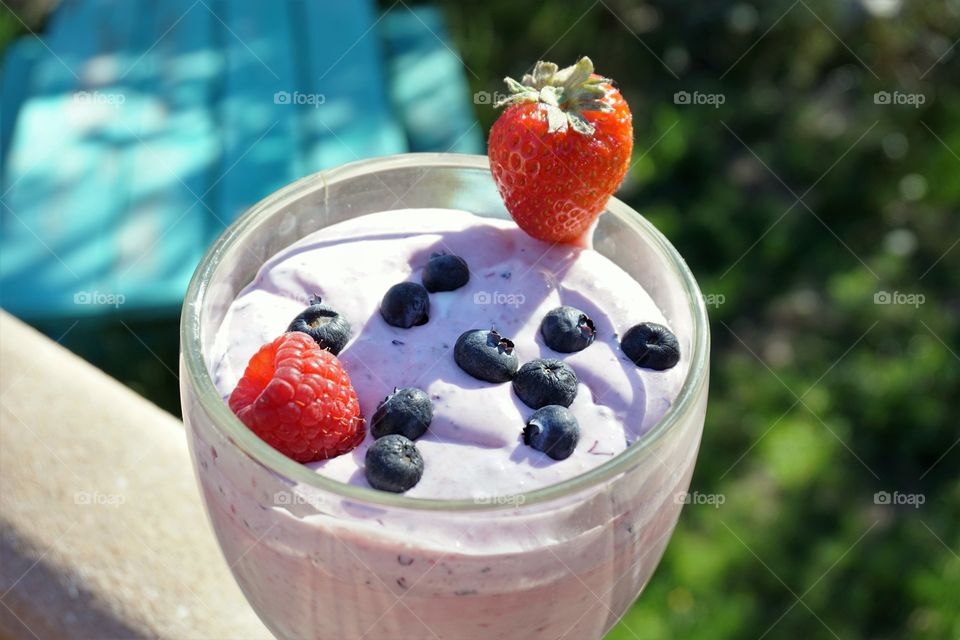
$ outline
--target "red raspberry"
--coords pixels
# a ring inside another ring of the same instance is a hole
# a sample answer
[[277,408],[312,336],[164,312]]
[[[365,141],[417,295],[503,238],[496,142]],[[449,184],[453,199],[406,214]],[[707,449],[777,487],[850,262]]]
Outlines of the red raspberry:
[[349,377],[338,358],[318,345],[308,334],[290,331],[262,347],[251,359],[243,376],[229,398],[228,405],[241,421],[262,439],[280,452],[301,463],[328,459],[350,451],[363,440],[365,433],[357,396]]

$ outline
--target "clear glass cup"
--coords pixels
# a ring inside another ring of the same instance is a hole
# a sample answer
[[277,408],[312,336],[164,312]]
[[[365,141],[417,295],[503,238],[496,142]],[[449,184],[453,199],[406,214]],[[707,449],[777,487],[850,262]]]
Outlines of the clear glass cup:
[[306,177],[258,203],[223,233],[199,264],[184,302],[181,329],[181,395],[191,454],[207,512],[229,566],[251,605],[278,639],[423,638],[563,638],[586,640],[603,637],[635,600],[657,566],[680,513],[696,459],[707,404],[709,335],[706,311],[697,284],[679,254],[651,224],[622,202],[612,198],[597,227],[593,245],[644,285],[672,325],[691,361],[679,396],[660,422],[626,451],[581,476],[531,492],[482,501],[417,499],[336,482],[317,474],[272,449],[240,423],[225,404],[209,373],[209,350],[228,305],[270,256],[314,230],[367,213],[413,207],[461,208],[483,216],[508,218],[483,156],[451,154],[406,154],[361,161]]

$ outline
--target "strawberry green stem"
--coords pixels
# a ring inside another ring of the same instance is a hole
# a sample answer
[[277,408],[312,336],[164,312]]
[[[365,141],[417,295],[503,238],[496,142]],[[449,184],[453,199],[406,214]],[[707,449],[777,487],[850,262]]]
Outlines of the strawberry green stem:
[[611,80],[593,74],[593,64],[589,57],[584,56],[574,65],[561,69],[552,62],[537,61],[532,73],[525,74],[520,83],[509,77],[504,79],[510,94],[493,105],[499,107],[528,103],[538,103],[548,116],[548,132],[565,131],[569,126],[582,135],[593,135],[594,126],[582,115],[588,111],[612,111],[611,107],[602,101],[606,91],[601,85]]

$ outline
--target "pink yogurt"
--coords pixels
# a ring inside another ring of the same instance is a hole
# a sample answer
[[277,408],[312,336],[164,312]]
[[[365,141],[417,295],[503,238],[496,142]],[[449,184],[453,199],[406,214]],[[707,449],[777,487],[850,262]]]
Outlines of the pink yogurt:
[[[546,244],[529,237],[509,221],[481,218],[462,210],[418,209],[365,215],[312,233],[270,258],[227,310],[211,355],[214,382],[225,398],[230,394],[256,349],[280,335],[316,293],[351,323],[354,336],[339,357],[349,373],[368,422],[382,399],[396,387],[416,386],[426,391],[434,403],[434,419],[427,434],[416,442],[424,460],[424,477],[406,495],[425,498],[481,498],[526,492],[576,476],[611,459],[650,429],[672,404],[685,378],[688,360],[665,372],[638,368],[619,349],[619,336],[641,320],[670,325],[643,287],[610,260],[588,248]],[[535,358],[561,358],[575,370],[581,383],[571,410],[582,428],[579,444],[571,457],[558,462],[522,443],[521,431],[532,410],[517,398],[510,383],[496,384],[476,380],[461,370],[454,361],[452,347],[464,330],[494,328],[514,341],[521,364]],[[469,284],[455,291],[430,294],[430,322],[407,330],[387,325],[378,312],[380,301],[389,287],[401,281],[420,282],[423,267],[436,251],[460,255],[472,271]],[[562,304],[577,307],[592,317],[598,333],[594,343],[579,353],[559,354],[546,346],[538,330],[545,313]],[[351,453],[310,465],[318,473],[346,483],[367,486],[363,468],[364,454],[374,439],[370,436]]]
[[[417,441],[426,465],[422,480],[405,495],[422,498],[473,498],[478,510],[381,506],[292,481],[260,464],[226,439],[188,397],[185,406],[191,448],[209,515],[227,561],[252,606],[278,638],[295,639],[597,640],[616,623],[651,577],[675,524],[693,471],[706,405],[705,386],[671,430],[652,442],[642,462],[579,489],[528,504],[517,494],[569,479],[610,460],[650,430],[673,403],[690,366],[691,336],[679,335],[683,358],[675,368],[662,372],[637,368],[619,351],[618,336],[641,320],[670,324],[641,286],[616,265],[590,248],[548,245],[531,239],[507,221],[480,218],[461,210],[421,209],[365,215],[312,233],[271,258],[229,307],[207,360],[221,394],[228,397],[255,349],[278,336],[317,293],[350,321],[355,335],[340,356],[350,374],[367,418],[394,386],[421,386],[433,399],[436,413],[429,432]],[[561,357],[576,370],[581,384],[572,409],[581,427],[580,443],[570,458],[557,462],[521,443],[521,429],[532,411],[515,397],[510,384],[491,384],[468,377],[454,362],[451,347],[463,330],[492,327],[514,340],[521,362],[540,357]],[[469,285],[457,291],[431,294],[430,323],[406,330],[388,326],[377,312],[382,295],[393,283],[418,280],[431,253],[444,250],[464,258],[472,271]],[[562,303],[587,311],[597,325],[598,339],[581,353],[562,355],[547,349],[537,331],[543,314]],[[371,436],[353,452],[312,466],[319,475],[366,487],[362,465]]]

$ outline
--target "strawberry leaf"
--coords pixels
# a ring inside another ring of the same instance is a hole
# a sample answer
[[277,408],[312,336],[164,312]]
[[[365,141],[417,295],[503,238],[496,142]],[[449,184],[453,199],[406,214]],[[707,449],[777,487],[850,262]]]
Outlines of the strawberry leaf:
[[520,83],[510,77],[504,78],[510,95],[494,103],[496,108],[524,103],[539,103],[547,116],[549,132],[565,131],[569,126],[582,135],[592,135],[596,129],[582,114],[592,111],[610,112],[612,108],[604,101],[610,80],[594,74],[593,64],[589,57],[583,56],[572,66],[560,69],[553,62],[537,61],[532,72],[524,75]]

